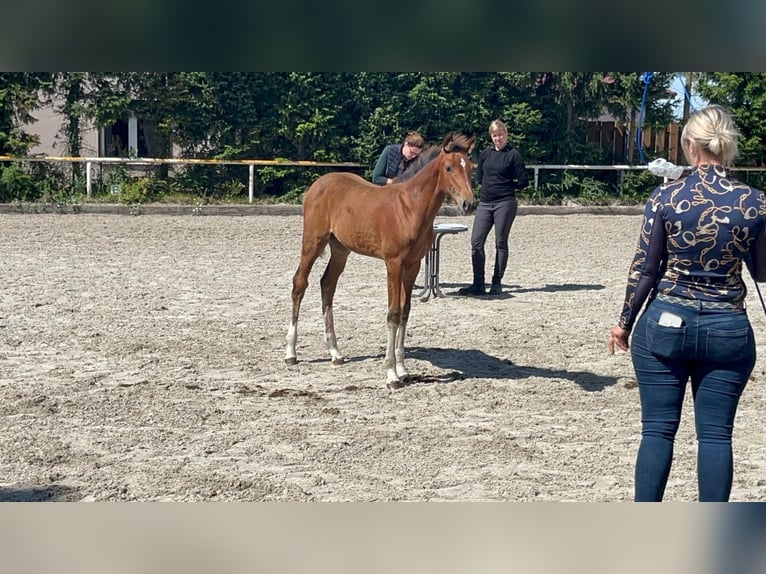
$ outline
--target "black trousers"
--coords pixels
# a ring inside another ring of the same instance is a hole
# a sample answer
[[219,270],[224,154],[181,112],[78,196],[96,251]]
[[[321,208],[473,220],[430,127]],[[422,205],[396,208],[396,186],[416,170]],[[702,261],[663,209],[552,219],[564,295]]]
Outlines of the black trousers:
[[517,199],[513,197],[505,200],[494,202],[480,202],[475,213],[471,239],[471,256],[473,272],[473,281],[475,285],[485,285],[485,264],[486,260],[485,245],[489,233],[494,225],[495,231],[495,260],[492,283],[500,284],[505,272],[509,257],[509,237],[512,225],[516,217],[518,206]]

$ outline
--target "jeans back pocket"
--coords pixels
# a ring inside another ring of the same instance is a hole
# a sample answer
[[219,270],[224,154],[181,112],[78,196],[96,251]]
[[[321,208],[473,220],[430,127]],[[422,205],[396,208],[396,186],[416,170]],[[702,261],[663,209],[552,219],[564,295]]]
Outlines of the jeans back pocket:
[[706,355],[708,359],[718,362],[730,362],[737,361],[743,358],[751,351],[751,347],[749,339],[750,335],[750,327],[728,330],[711,328],[706,329]]
[[661,325],[654,318],[649,317],[647,321],[646,336],[648,349],[651,353],[660,358],[676,358],[683,352],[686,343],[687,329],[685,325],[674,327]]

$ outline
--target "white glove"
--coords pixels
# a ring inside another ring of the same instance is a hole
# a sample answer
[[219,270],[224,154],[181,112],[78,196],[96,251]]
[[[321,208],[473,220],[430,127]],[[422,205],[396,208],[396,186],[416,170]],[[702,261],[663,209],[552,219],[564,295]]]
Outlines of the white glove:
[[648,169],[652,174],[663,177],[666,177],[672,180],[678,179],[682,175],[684,168],[681,166],[676,165],[662,158],[658,158],[648,163]]

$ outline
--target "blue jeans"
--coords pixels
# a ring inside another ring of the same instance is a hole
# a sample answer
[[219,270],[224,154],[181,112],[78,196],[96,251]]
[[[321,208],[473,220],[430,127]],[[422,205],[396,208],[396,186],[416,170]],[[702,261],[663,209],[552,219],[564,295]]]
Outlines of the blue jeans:
[[745,309],[708,309],[697,303],[692,307],[655,299],[636,323],[632,334],[631,355],[638,382],[642,413],[642,438],[637,457],[635,472],[635,501],[662,501],[672,462],[674,439],[679,426],[687,381],[691,380],[698,448],[697,466],[699,501],[728,501],[733,477],[732,440],[733,424],[739,400],[755,364],[755,340]]

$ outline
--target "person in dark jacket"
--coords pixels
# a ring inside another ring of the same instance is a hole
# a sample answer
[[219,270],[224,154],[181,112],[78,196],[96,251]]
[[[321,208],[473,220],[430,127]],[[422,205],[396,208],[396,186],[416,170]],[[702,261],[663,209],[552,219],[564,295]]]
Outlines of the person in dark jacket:
[[763,192],[733,179],[728,170],[738,150],[739,134],[727,109],[713,104],[693,113],[682,130],[682,148],[692,171],[687,177],[660,185],[652,192],[646,204],[637,247],[629,272],[620,318],[609,334],[608,347],[610,355],[617,348],[630,352],[638,384],[641,408],[642,436],[636,460],[634,501],[662,501],[670,473],[676,433],[679,428],[687,385],[690,380],[698,447],[697,456],[698,500],[728,502],[733,482],[732,434],[738,404],[756,362],[756,346],[745,304],[747,289],[743,274],[748,267],[755,281],[766,281],[766,197]]
[[372,176],[372,182],[381,185],[385,185],[393,183],[394,178],[402,174],[405,170],[421,152],[424,146],[424,139],[418,132],[414,131],[407,134],[402,144],[390,144],[386,145],[378,159],[374,168]]
[[476,180],[480,187],[480,202],[474,216],[471,240],[471,258],[473,274],[472,285],[459,289],[458,293],[462,295],[484,295],[486,291],[485,278],[485,243],[491,229],[495,227],[495,261],[489,294],[496,295],[502,292],[501,282],[506,270],[509,257],[509,235],[517,213],[517,204],[516,191],[525,187],[528,183],[528,174],[520,152],[507,141],[508,132],[505,124],[500,120],[493,120],[489,126],[489,134],[494,144],[484,149],[480,154],[476,169]]

